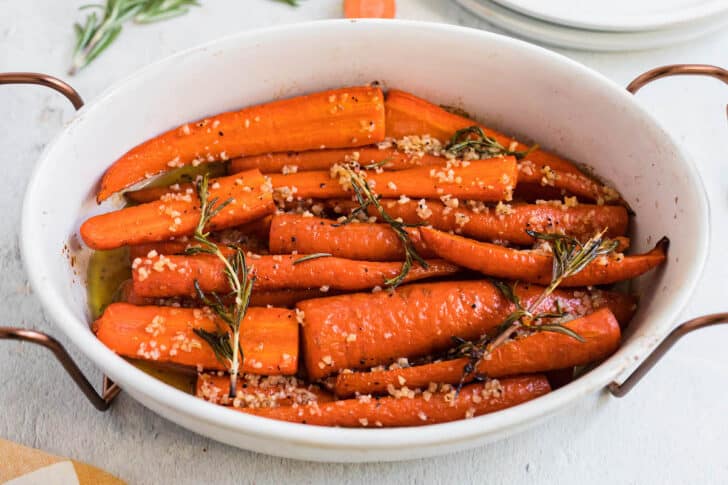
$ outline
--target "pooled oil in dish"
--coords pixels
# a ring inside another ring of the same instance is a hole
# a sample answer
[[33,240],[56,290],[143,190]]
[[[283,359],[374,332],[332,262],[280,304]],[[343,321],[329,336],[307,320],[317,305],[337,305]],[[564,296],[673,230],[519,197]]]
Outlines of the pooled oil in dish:
[[[92,319],[96,320],[110,303],[122,300],[124,284],[131,279],[131,272],[128,247],[104,251],[94,251],[90,256],[87,273],[87,281],[88,303]],[[131,363],[144,372],[184,392],[193,393],[196,377],[194,372],[176,370],[167,366],[160,365],[140,360],[126,359]],[[221,162],[204,164],[197,167],[187,166],[166,173],[153,180],[147,187],[154,187],[167,186],[177,183],[187,183],[193,181],[197,175],[207,173],[212,177],[224,176],[226,172],[226,164]]]

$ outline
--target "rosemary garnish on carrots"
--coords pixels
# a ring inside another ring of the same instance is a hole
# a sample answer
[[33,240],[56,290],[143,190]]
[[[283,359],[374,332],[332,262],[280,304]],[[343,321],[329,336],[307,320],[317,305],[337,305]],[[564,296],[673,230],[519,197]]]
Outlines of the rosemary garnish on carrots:
[[294,265],[307,261],[320,258],[327,257],[331,257],[332,255],[331,253],[327,253],[321,252],[319,253],[315,253],[304,256],[293,261],[292,264]]
[[392,288],[397,287],[405,278],[416,261],[423,268],[428,269],[428,264],[417,252],[407,230],[408,227],[416,227],[423,224],[408,224],[399,219],[394,219],[385,211],[380,202],[381,197],[373,191],[366,179],[366,174],[357,163],[349,163],[347,164],[337,164],[332,167],[332,177],[343,177],[345,182],[351,185],[356,201],[360,205],[352,210],[345,220],[338,225],[348,224],[355,220],[361,214],[367,214],[370,207],[374,207],[379,215],[379,218],[391,227],[403,245],[405,252],[405,258],[400,273],[392,278],[385,280],[385,285]]
[[201,289],[197,280],[194,281],[194,286],[200,300],[207,306],[229,327],[212,333],[201,329],[194,329],[195,333],[209,344],[219,361],[226,366],[230,374],[230,396],[234,398],[239,370],[244,360],[244,354],[240,342],[241,324],[248,307],[255,278],[250,276],[243,250],[235,245],[227,245],[233,252],[231,256],[225,256],[218,245],[209,240],[209,232],[205,232],[205,228],[213,217],[231,203],[232,199],[221,202],[216,198],[208,199],[208,175],[203,175],[196,183],[197,192],[200,202],[200,218],[192,238],[200,245],[187,248],[185,254],[192,255],[201,253],[214,255],[224,263],[224,271],[230,287],[230,295],[232,303],[226,304],[221,296],[213,292],[206,295]]
[[561,323],[550,323],[564,317],[565,313],[560,311],[552,312],[537,312],[538,308],[548,296],[552,294],[564,280],[578,273],[598,257],[612,252],[618,247],[618,242],[604,237],[606,228],[583,243],[574,238],[558,234],[546,234],[528,230],[527,233],[534,238],[546,241],[550,244],[553,255],[552,275],[550,283],[526,309],[515,292],[517,282],[512,287],[502,282],[496,281],[494,283],[504,296],[515,305],[516,309],[504,319],[496,336],[492,338],[485,335],[476,341],[468,341],[457,339],[458,344],[457,353],[468,358],[469,362],[465,365],[459,388],[464,384],[466,378],[475,372],[478,362],[486,358],[499,346],[518,334],[523,336],[542,331],[561,333],[583,342],[582,337]]
[[537,144],[524,151],[513,151],[499,143],[496,139],[485,134],[483,130],[478,126],[472,126],[456,131],[451,138],[445,148],[446,152],[457,157],[461,157],[468,152],[474,152],[479,158],[490,158],[498,156],[510,155],[520,159],[525,158],[529,153],[538,148]]

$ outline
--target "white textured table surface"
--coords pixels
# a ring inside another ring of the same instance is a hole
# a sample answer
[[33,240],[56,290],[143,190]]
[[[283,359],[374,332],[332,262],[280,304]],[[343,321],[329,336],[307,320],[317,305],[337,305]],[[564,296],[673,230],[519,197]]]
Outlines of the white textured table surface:
[[[684,339],[626,398],[618,400],[603,394],[585,400],[536,428],[486,447],[436,459],[388,464],[343,465],[303,463],[259,455],[222,445],[189,432],[148,411],[122,392],[109,413],[99,413],[90,406],[46,350],[16,343],[0,341],[0,437],[101,466],[132,483],[281,483],[285,482],[384,483],[728,483],[728,351],[728,328],[713,328]],[[663,81],[638,94],[641,101],[653,112],[699,165],[712,203],[712,248],[709,263],[695,297],[680,319],[727,309],[728,259],[724,253],[728,218],[728,127],[725,114],[728,89],[713,80],[683,78]],[[0,87],[0,155],[5,190],[0,191],[0,275],[0,298],[4,310],[1,325],[20,325],[50,332],[68,343],[49,322],[28,287],[18,252],[19,210],[29,171],[45,145],[72,115],[71,106],[57,94],[41,88],[27,87]],[[266,0],[204,0],[205,6],[178,20],[145,27],[131,27],[89,68],[71,81],[88,102],[112,83],[147,64],[179,50],[232,33],[261,26],[340,16],[340,0],[304,0],[298,10]],[[41,71],[65,78],[72,42],[71,24],[80,17],[74,8],[87,1],[0,0],[0,71]],[[646,69],[666,63],[697,62],[728,66],[728,31],[687,44],[653,51],[607,54],[561,51],[623,85]],[[484,27],[460,8],[446,0],[399,0],[398,17]],[[96,384],[101,376],[75,348],[73,354]]]

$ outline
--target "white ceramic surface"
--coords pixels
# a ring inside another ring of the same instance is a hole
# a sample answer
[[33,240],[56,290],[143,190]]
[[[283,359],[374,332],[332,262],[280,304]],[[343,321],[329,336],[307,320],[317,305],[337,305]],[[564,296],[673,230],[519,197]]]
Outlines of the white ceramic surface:
[[724,0],[615,0],[608,1],[578,0],[493,0],[497,3],[530,16],[554,23],[585,29],[612,31],[638,31],[663,29],[686,23],[702,20],[728,11],[728,2]]
[[712,32],[728,27],[728,8],[711,16],[698,19],[693,22],[675,25],[665,29],[637,31],[602,31],[586,30],[541,20],[504,7],[495,1],[487,0],[455,0],[464,8],[498,28],[529,40],[566,48],[596,51],[631,51],[639,49],[650,49],[689,41]]
[[[30,280],[47,313],[85,354],[135,398],[162,415],[197,432],[234,445],[276,455],[324,461],[397,460],[454,451],[508,435],[601,388],[640,360],[663,337],[689,296],[702,269],[707,249],[707,204],[698,174],[665,132],[622,88],[566,58],[512,39],[458,27],[410,22],[335,21],[296,25],[241,34],[187,51],[142,70],[109,90],[83,109],[43,154],[28,185],[23,211],[22,252]],[[664,234],[672,239],[669,265],[639,286],[646,297],[619,352],[588,375],[548,395],[512,409],[466,421],[408,429],[360,430],[332,429],[282,423],[249,416],[212,405],[157,382],[108,350],[89,331],[82,268],[72,268],[62,251],[84,217],[109,207],[97,208],[93,201],[94,186],[107,166],[131,146],[176,124],[223,110],[340,85],[365,83],[376,79],[441,103],[461,105],[495,127],[530,137],[570,157],[587,163],[618,186],[637,213],[634,250],[645,250]],[[474,75],[498,64],[499,76]],[[72,172],[74,184],[57,184]]]

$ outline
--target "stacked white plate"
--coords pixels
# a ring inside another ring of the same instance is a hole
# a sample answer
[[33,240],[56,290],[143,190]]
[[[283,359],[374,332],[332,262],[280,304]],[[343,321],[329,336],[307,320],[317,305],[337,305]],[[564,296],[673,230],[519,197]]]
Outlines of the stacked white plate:
[[530,40],[567,48],[603,51],[613,51],[647,49],[687,41],[709,33],[728,28],[728,0],[492,0],[456,0],[461,6],[498,28]]

